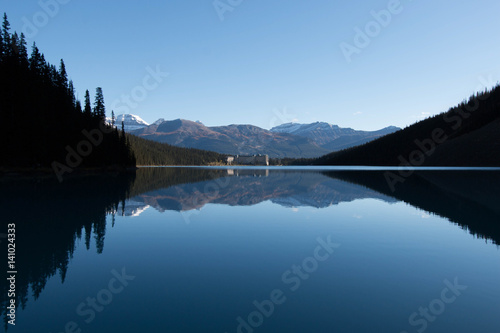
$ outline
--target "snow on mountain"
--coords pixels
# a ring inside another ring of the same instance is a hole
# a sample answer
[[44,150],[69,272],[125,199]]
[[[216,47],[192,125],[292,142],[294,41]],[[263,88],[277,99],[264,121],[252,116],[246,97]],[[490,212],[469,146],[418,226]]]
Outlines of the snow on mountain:
[[343,136],[350,135],[354,134],[356,131],[352,129],[348,128],[341,128],[335,125],[332,125],[325,122],[314,122],[316,123],[307,124],[289,123],[278,126],[271,129],[271,132],[286,133],[306,137],[315,141],[319,146],[324,145],[333,141]]
[[139,216],[151,206],[149,205],[148,205],[143,202],[131,199],[125,201],[125,206],[124,204],[125,209],[121,208],[119,208],[118,213],[119,215],[131,217],[135,217]]
[[[333,151],[337,151],[365,143],[400,129],[392,126],[376,131],[360,131],[349,128],[344,128],[324,122],[317,122],[309,124],[289,123],[277,126],[268,131],[255,126],[247,125],[236,125],[207,127],[200,122],[180,119],[170,121],[160,118],[150,125],[138,116],[131,114],[121,114],[115,118],[115,125],[119,130],[123,121],[125,131],[149,139],[181,147],[194,148],[214,151],[226,154],[267,154],[273,157],[317,157]],[[111,119],[107,117],[107,124],[111,123]]]
[[147,139],[180,147],[201,149],[218,152],[222,154],[242,155],[266,154],[272,157],[318,157],[326,154],[331,151],[319,147],[309,139],[284,133],[273,133],[267,130],[251,125],[233,125],[208,127],[199,122],[182,119],[175,119],[146,127],[131,133],[135,135]]
[[349,128],[341,128],[336,125],[332,125],[325,122],[316,122],[310,124],[288,123],[277,126],[271,129],[272,132],[287,133],[306,136],[304,135],[314,131],[333,132],[342,132],[344,133],[354,131]]
[[303,124],[295,123],[287,123],[278,126],[271,129],[271,131],[279,133],[293,133],[299,130],[303,127]]
[[[149,124],[141,118],[139,116],[131,114],[122,114],[115,117],[115,126],[119,129],[121,128],[121,124],[123,121],[125,131],[128,132],[144,128],[148,126],[149,126]],[[106,123],[110,124],[111,122],[111,118],[106,118]]]
[[165,119],[163,118],[161,118],[157,120],[150,125],[159,125],[164,122],[165,122]]
[[332,151],[340,150],[368,142],[382,136],[399,130],[399,128],[391,126],[377,131],[361,131],[350,128],[344,128],[324,122],[317,122],[309,124],[288,123],[280,125],[271,129],[271,132],[278,133],[286,133],[307,138],[312,140],[319,146]]

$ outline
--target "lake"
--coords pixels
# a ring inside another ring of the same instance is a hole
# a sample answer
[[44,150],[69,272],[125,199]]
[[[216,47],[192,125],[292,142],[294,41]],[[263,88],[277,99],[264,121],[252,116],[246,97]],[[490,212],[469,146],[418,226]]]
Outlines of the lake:
[[4,179],[0,181],[0,208],[3,213],[0,245],[6,254],[8,224],[14,223],[16,249],[15,326],[8,324],[8,275],[5,267],[1,295],[3,324],[0,330],[11,332],[243,332],[395,332],[499,332],[500,325],[500,170],[439,169],[415,170],[401,175],[397,169],[365,168],[141,168],[133,175],[68,176],[61,184],[53,179]]

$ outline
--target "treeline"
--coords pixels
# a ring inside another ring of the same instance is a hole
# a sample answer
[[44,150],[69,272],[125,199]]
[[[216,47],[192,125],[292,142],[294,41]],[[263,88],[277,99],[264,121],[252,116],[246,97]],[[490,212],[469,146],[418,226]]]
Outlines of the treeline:
[[214,168],[178,168],[174,167],[168,168],[139,168],[135,174],[135,180],[131,187],[129,195],[132,198],[148,192],[164,189],[174,186],[190,183],[197,183],[217,179],[228,175],[227,170]]
[[190,166],[216,164],[226,164],[226,155],[221,154],[214,152],[201,150],[197,149],[177,147],[164,143],[160,143],[138,137],[131,134],[126,134],[127,139],[136,158],[137,165],[149,166],[174,165],[185,165]]
[[0,141],[2,145],[0,167],[21,168],[54,168],[63,173],[78,167],[100,167],[112,165],[129,166],[135,165],[135,160],[124,136],[110,126],[104,125],[105,109],[102,88],[96,88],[95,102],[91,106],[90,93],[86,92],[84,105],[76,99],[73,82],[69,80],[64,61],[57,67],[47,61],[34,42],[29,57],[24,34],[10,33],[10,25],[4,13],[0,42]]
[[[359,146],[326,155],[317,159],[295,161],[294,164],[335,165],[415,166],[438,164],[452,166],[492,165],[500,166],[500,154],[493,145],[499,142],[487,142],[486,136],[473,140],[463,137],[477,130],[500,119],[500,85],[489,90],[475,94],[457,106],[450,109],[448,111],[426,119],[397,132],[387,135],[376,140]],[[438,156],[431,155],[447,155],[437,163],[434,162]],[[455,147],[456,143],[452,140],[460,138],[460,147]],[[482,149],[481,154],[477,154],[477,149],[486,147],[489,149]],[[492,141],[499,141],[495,137],[490,135]],[[453,155],[449,152],[453,147]],[[447,149],[440,149],[442,145]]]

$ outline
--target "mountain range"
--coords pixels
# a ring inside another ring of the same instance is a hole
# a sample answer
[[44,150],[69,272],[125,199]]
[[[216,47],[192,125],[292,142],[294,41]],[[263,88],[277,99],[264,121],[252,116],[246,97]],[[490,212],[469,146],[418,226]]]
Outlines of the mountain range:
[[[314,172],[254,170],[227,170],[227,174],[216,180],[208,180],[197,182],[187,182],[183,184],[152,189],[126,200],[119,214],[127,216],[138,216],[147,209],[152,207],[161,213],[168,210],[182,212],[200,209],[208,204],[220,204],[234,206],[251,206],[266,201],[289,208],[305,207],[324,208],[360,199],[377,199],[392,203],[397,202],[392,198],[361,186],[329,177],[320,173]],[[148,171],[140,170],[143,174]],[[217,190],[212,191],[208,190],[213,188]]]
[[399,130],[399,128],[392,126],[376,131],[360,131],[349,128],[343,128],[323,122],[318,122],[310,124],[303,124],[291,123],[278,126],[268,130],[252,125],[235,125],[208,127],[200,122],[181,119],[167,121],[160,119],[151,124],[149,124],[136,115],[127,114],[117,116],[115,123],[117,127],[123,121],[125,131],[137,136],[147,139],[180,147],[208,150],[224,154],[240,155],[266,154],[271,157],[278,158],[290,157],[295,158],[305,158],[318,157],[336,151],[362,144]]
[[271,131],[277,133],[287,133],[311,139],[314,142],[321,147],[331,151],[336,151],[363,144],[385,135],[398,131],[400,128],[394,126],[390,126],[376,131],[362,131],[349,128],[344,128],[324,122],[314,122],[316,123],[306,124],[288,123],[272,128]]
[[[417,171],[403,183],[401,183],[392,191],[385,176],[386,171],[374,171],[364,172],[344,170],[317,171],[288,168],[280,170],[272,169],[244,169],[142,168],[137,171],[133,184],[127,192],[129,196],[117,211],[118,215],[139,216],[146,210],[154,209],[160,212],[171,211],[181,212],[186,219],[195,214],[206,205],[250,206],[264,202],[268,202],[288,208],[312,207],[320,209],[357,200],[374,199],[390,203],[405,202],[425,212],[443,217],[475,236],[493,241],[496,244],[500,244],[500,208],[498,204],[500,197],[500,174],[496,171],[477,172],[473,171]],[[10,191],[9,198],[16,198]],[[24,191],[16,186],[15,191]]]

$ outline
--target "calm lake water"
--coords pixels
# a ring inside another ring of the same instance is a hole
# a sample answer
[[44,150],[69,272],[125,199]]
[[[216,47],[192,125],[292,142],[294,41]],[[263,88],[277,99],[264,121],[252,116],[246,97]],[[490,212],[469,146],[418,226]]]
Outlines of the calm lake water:
[[417,171],[403,177],[397,171],[302,168],[295,169],[159,168],[142,168],[135,175],[70,177],[62,183],[51,180],[0,180],[0,209],[2,213],[1,249],[7,253],[7,223],[16,223],[16,326],[7,325],[8,285],[2,281],[2,331],[15,332],[243,332],[395,332],[500,332],[500,171],[434,170]]

